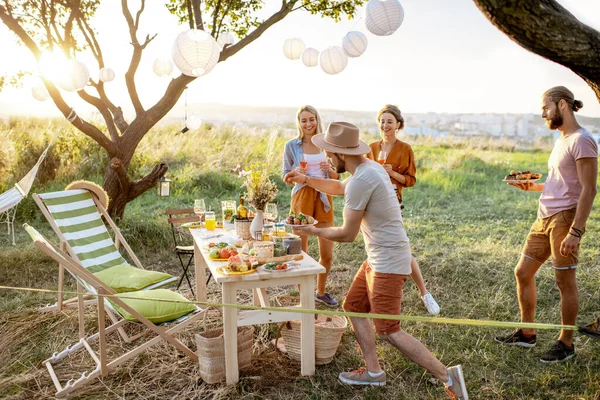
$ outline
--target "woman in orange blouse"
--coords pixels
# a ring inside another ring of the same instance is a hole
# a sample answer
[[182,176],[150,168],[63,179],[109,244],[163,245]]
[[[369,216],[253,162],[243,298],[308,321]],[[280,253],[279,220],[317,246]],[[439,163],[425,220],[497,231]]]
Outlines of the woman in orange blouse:
[[[414,154],[410,145],[396,138],[397,133],[403,129],[404,125],[404,121],[400,109],[393,105],[387,105],[379,111],[377,118],[379,125],[382,140],[377,141],[370,144],[371,151],[368,156],[371,160],[376,160],[382,164],[396,190],[397,195],[402,209],[402,189],[406,187],[412,187],[416,181],[416,168]],[[412,257],[411,264],[411,277],[420,290],[422,299],[430,314],[438,314],[440,310],[438,305],[432,296],[427,290],[419,266],[414,257]]]

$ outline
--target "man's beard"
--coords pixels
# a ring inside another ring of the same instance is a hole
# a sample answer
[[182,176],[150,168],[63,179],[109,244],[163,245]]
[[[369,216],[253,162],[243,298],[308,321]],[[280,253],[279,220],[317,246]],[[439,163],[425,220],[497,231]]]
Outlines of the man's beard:
[[563,120],[562,116],[558,110],[557,109],[557,113],[546,120],[546,123],[550,130],[555,130],[562,126],[563,124]]
[[345,162],[344,162],[340,159],[338,159],[339,163],[338,166],[335,167],[336,173],[340,174],[346,172],[345,166]]

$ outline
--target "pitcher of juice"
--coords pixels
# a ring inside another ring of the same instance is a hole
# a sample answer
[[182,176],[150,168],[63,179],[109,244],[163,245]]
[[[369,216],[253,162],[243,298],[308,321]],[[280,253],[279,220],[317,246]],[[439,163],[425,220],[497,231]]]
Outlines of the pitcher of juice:
[[215,213],[214,211],[206,211],[205,214],[205,221],[206,229],[207,231],[211,231],[215,230],[216,226],[216,222]]

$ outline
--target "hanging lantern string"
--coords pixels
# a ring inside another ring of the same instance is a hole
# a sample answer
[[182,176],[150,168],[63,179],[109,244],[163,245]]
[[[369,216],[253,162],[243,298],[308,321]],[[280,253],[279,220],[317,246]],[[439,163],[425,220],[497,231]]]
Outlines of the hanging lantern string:
[[184,114],[183,127],[180,131],[179,133],[186,133],[189,129],[186,123],[188,115],[188,87],[186,86],[184,90]]
[[357,24],[361,21],[363,16],[361,14],[360,17],[356,20],[354,24],[348,32],[353,31]]

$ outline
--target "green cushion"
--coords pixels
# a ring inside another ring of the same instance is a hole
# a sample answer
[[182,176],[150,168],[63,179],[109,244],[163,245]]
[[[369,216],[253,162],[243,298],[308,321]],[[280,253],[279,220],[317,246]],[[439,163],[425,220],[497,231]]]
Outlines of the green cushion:
[[[196,309],[195,305],[178,293],[165,289],[152,290],[123,293],[116,295],[125,303],[139,313],[154,323],[159,323],[173,320],[188,314]],[[117,305],[113,303],[115,307],[127,321],[138,321],[134,316]],[[160,299],[158,300],[143,300],[148,298],[153,299]],[[158,301],[160,300],[169,300],[167,301]]]
[[127,264],[121,264],[101,271],[94,274],[96,277],[119,293],[137,291],[145,288],[149,286],[163,281],[172,277],[172,276],[166,273],[141,269],[133,267]]

